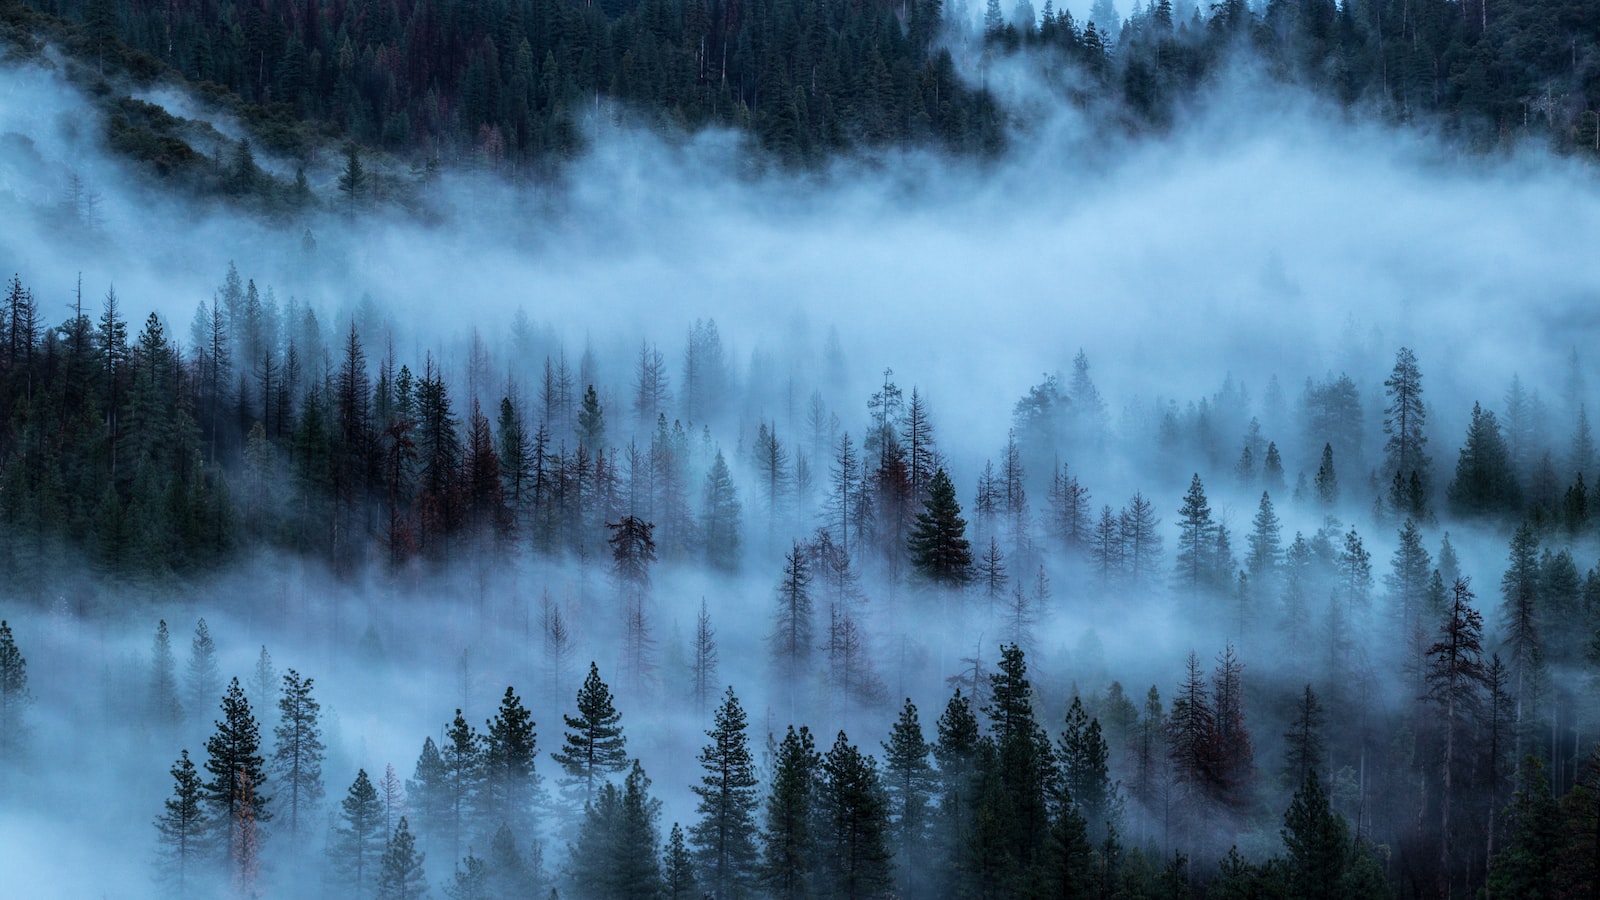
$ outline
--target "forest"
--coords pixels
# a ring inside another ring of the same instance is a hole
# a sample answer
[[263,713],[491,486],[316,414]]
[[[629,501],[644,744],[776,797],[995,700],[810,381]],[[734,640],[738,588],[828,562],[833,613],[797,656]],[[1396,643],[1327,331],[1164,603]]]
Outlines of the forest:
[[1600,456],[1592,428],[1600,13],[1588,2],[1377,0],[1062,5],[708,0],[268,3],[0,0],[0,869],[19,896],[284,897],[1588,898],[1600,893]]
[[[79,619],[155,634],[105,678],[106,729],[176,751],[169,797],[149,811],[162,891],[419,896],[430,886],[448,896],[1260,896],[1590,896],[1599,870],[1600,770],[1594,702],[1600,642],[1594,467],[1584,360],[1572,350],[1554,403],[1515,377],[1490,409],[1473,403],[1462,435],[1440,434],[1418,355],[1401,346],[1387,370],[1309,378],[1293,401],[1275,376],[1258,401],[1230,376],[1214,394],[1134,408],[1114,424],[1085,352],[1022,394],[982,466],[945,457],[932,402],[885,370],[863,403],[830,405],[828,368],[844,368],[836,334],[824,343],[818,387],[787,385],[788,407],[765,416],[760,359],[736,366],[713,320],[694,321],[671,353],[645,341],[624,366],[586,349],[572,366],[560,341],[516,315],[500,362],[476,333],[456,380],[433,358],[398,360],[382,312],[325,337],[313,310],[284,304],[231,266],[180,340],[152,312],[135,328],[114,289],[51,326],[19,277],[6,287],[0,355],[0,511],[8,598],[35,626],[0,631],[7,778],[24,780],[48,748],[32,733],[56,620]],[[447,589],[451,639],[492,633],[518,651],[491,671],[532,680],[471,695],[471,649],[461,650],[461,709],[438,709],[413,766],[332,765],[315,675],[276,669],[267,647],[224,685],[223,651],[202,616],[181,665],[172,628],[148,617],[236,565],[266,577],[282,560],[365,599],[342,610],[249,585],[230,615],[307,617],[356,680],[423,649],[405,634],[417,599]],[[1092,608],[1104,617],[1192,622],[1190,648],[1158,683],[1124,682],[1091,629],[1067,649],[1060,628]],[[1132,454],[1165,476],[1197,468],[1182,491],[1096,498],[1094,468]],[[632,711],[659,703],[693,724],[640,750]],[[690,789],[669,827],[646,768],[653,750]],[[981,636],[950,659],[907,616]],[[1503,548],[1464,564],[1451,533]],[[682,596],[686,571],[722,602]],[[754,690],[765,721],[745,712]]]

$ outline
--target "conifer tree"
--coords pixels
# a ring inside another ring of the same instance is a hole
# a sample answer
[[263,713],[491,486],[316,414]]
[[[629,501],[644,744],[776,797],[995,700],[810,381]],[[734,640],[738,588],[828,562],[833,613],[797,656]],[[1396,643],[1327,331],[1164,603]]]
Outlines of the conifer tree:
[[1458,768],[1462,766],[1468,730],[1480,702],[1484,676],[1482,657],[1482,617],[1470,604],[1474,597],[1466,580],[1458,578],[1452,587],[1449,611],[1436,641],[1429,649],[1426,679],[1429,699],[1442,707],[1444,740],[1442,768],[1442,791],[1439,808],[1441,817],[1439,873],[1441,878],[1448,878],[1453,866],[1452,847],[1452,815],[1457,789]]
[[1246,558],[1246,567],[1257,595],[1272,595],[1275,591],[1277,576],[1281,563],[1283,551],[1281,544],[1281,524],[1276,514],[1269,494],[1263,491],[1256,515],[1252,521],[1252,530],[1247,540],[1248,552]]
[[[1386,395],[1390,398],[1390,405],[1385,409],[1384,430],[1388,437],[1384,446],[1387,464],[1394,486],[1389,499],[1390,507],[1404,515],[1417,518],[1426,517],[1425,496],[1429,461],[1425,453],[1427,439],[1425,431],[1426,409],[1422,401],[1421,375],[1414,352],[1403,346],[1397,353],[1392,374],[1384,381]],[[1413,477],[1416,483],[1415,489],[1411,488]]]
[[718,448],[705,478],[701,522],[701,531],[705,544],[707,561],[712,567],[724,571],[732,571],[737,568],[739,558],[740,516],[741,509],[736,487],[720,448]]
[[758,804],[757,779],[749,746],[746,716],[730,686],[714,717],[713,728],[705,732],[712,742],[704,746],[698,758],[704,771],[699,784],[690,788],[699,799],[696,810],[701,819],[690,828],[690,839],[696,850],[695,857],[700,880],[714,896],[739,896],[751,887],[757,857],[755,816]]
[[1177,557],[1177,576],[1181,588],[1193,598],[1206,586],[1210,567],[1208,558],[1215,541],[1216,529],[1199,475],[1195,472],[1179,512],[1179,547]]
[[916,706],[907,698],[899,717],[892,727],[889,740],[884,743],[884,785],[889,805],[890,835],[895,854],[897,882],[900,896],[915,896],[923,892],[928,872],[927,855],[931,824],[931,802],[934,785],[933,771],[928,759],[931,746],[924,738]]
[[[449,836],[452,857],[459,858],[467,827],[482,803],[483,768],[482,737],[465,719],[458,708],[454,719],[446,729],[444,745],[439,753],[442,796],[440,802],[444,816],[445,829]],[[418,764],[420,779],[423,764],[429,761],[425,742],[423,757]]]
[[24,744],[24,712],[31,701],[28,685],[26,662],[16,644],[11,628],[6,621],[0,619],[0,760],[10,760],[19,754]]
[[406,790],[419,824],[419,831],[427,841],[450,829],[452,807],[448,768],[432,736],[425,738],[412,778],[406,781]]
[[1295,711],[1289,731],[1284,734],[1286,749],[1284,772],[1285,778],[1288,782],[1304,784],[1309,774],[1313,774],[1323,758],[1324,744],[1322,731],[1325,719],[1321,704],[1310,685],[1306,683],[1301,697],[1294,707]]
[[165,801],[165,810],[155,821],[160,844],[161,878],[179,897],[188,896],[207,854],[203,852],[210,824],[204,805],[203,783],[186,749],[171,770],[175,783],[173,796]]
[[1324,508],[1330,508],[1337,503],[1339,496],[1339,486],[1331,443],[1325,443],[1314,481],[1317,502]]
[[313,679],[301,677],[296,670],[290,669],[282,678],[282,692],[278,700],[280,721],[273,731],[276,741],[273,757],[274,774],[281,781],[288,829],[291,836],[298,834],[303,820],[311,818],[323,795],[321,767],[325,748],[321,741],[320,704],[312,695]]
[[1495,414],[1475,403],[1466,438],[1460,450],[1454,479],[1449,486],[1448,495],[1451,511],[1460,516],[1471,516],[1513,511],[1521,502],[1521,491],[1508,447]]
[[562,748],[551,756],[567,772],[569,789],[587,804],[593,800],[597,780],[627,769],[626,742],[620,722],[621,715],[615,708],[609,688],[599,677],[597,665],[592,661],[590,671],[577,695],[577,716],[563,716],[566,728]]
[[427,894],[427,884],[423,865],[425,854],[416,850],[414,838],[405,817],[401,817],[382,855],[377,886],[377,900],[418,900]]
[[1120,805],[1116,785],[1110,780],[1110,751],[1098,720],[1087,715],[1080,697],[1075,694],[1068,710],[1062,735],[1056,748],[1066,805],[1074,808],[1080,820],[1076,826],[1058,820],[1056,827],[1085,828],[1090,840],[1099,841],[1115,830]]
[[772,895],[787,900],[810,896],[816,865],[816,843],[819,838],[813,822],[821,760],[810,732],[803,726],[797,731],[791,724],[776,753],[775,768],[766,805],[766,826],[762,836],[761,882]]
[[823,883],[830,894],[847,897],[866,897],[880,895],[891,883],[891,856],[886,845],[887,813],[883,790],[875,759],[860,753],[841,730],[833,747],[822,758],[817,802]]
[[222,719],[215,723],[216,731],[208,740],[205,768],[211,777],[205,784],[205,795],[213,810],[211,817],[218,831],[219,842],[231,866],[231,874],[238,878],[248,860],[240,857],[243,829],[246,824],[245,796],[247,789],[251,795],[249,825],[269,821],[268,797],[263,791],[266,781],[258,726],[238,678],[233,678],[221,701]]
[[697,618],[691,666],[692,683],[691,688],[695,711],[702,714],[707,710],[719,660],[715,630],[712,625],[705,600],[703,596]]
[[534,767],[537,751],[537,735],[531,715],[511,686],[508,685],[495,718],[486,722],[484,737],[483,766],[485,801],[483,810],[516,829],[526,830],[539,787],[539,779]]
[[969,583],[972,577],[972,553],[965,532],[966,522],[961,516],[953,485],[941,467],[934,474],[928,486],[928,498],[924,501],[925,511],[917,514],[916,524],[908,543],[913,566],[920,576],[937,585],[955,587]]
[[205,620],[201,618],[197,622],[186,673],[186,694],[184,706],[193,716],[203,716],[205,710],[210,708],[222,687],[216,655],[216,648]]
[[792,684],[809,662],[814,642],[814,615],[809,587],[812,579],[808,555],[796,541],[785,557],[784,573],[777,589],[777,609],[769,642],[785,680]]
[[170,728],[182,721],[182,706],[179,696],[175,660],[168,628],[164,620],[159,620],[153,644],[150,695],[150,710],[155,721]]
[[452,900],[488,900],[491,896],[488,864],[482,859],[472,855],[469,848],[469,854],[458,863],[451,882],[445,886],[445,894]]
[[1507,829],[1511,840],[1492,859],[1488,878],[1488,887],[1494,897],[1557,897],[1556,877],[1563,855],[1560,814],[1539,756],[1527,755],[1519,771],[1521,784],[1508,810]]
[[1033,689],[1028,678],[1024,653],[1015,643],[1002,646],[998,672],[990,675],[990,702],[984,711],[990,723],[990,736],[995,751],[994,789],[980,795],[979,821],[988,816],[997,818],[999,863],[1021,873],[1039,862],[1049,828],[1048,792],[1058,774],[1049,736],[1036,719],[1033,708]]
[[662,863],[663,883],[663,893],[665,900],[694,900],[701,896],[695,874],[692,856],[685,842],[684,832],[678,823],[674,822],[670,830]]
[[1281,496],[1285,486],[1284,471],[1280,452],[1274,442],[1269,442],[1262,468],[1262,482],[1267,492],[1277,492]]
[[1311,900],[1337,900],[1348,895],[1343,881],[1350,852],[1348,827],[1343,818],[1331,810],[1327,795],[1322,788],[1315,769],[1310,769],[1302,782],[1284,816],[1284,827],[1281,833],[1288,856],[1286,863],[1289,896]]
[[365,770],[361,769],[341,803],[339,817],[327,851],[336,871],[353,896],[362,896],[370,892],[375,885],[387,835],[384,826],[383,812],[377,791]]

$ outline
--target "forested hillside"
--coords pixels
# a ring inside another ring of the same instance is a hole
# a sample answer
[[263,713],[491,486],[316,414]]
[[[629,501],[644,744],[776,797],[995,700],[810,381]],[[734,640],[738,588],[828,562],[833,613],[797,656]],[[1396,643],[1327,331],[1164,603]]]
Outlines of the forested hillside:
[[[2,308],[0,502],[8,602],[142,628],[150,614],[230,567],[283,558],[331,574],[334,598],[376,579],[388,601],[299,602],[346,677],[362,681],[399,659],[421,599],[446,589],[447,632],[509,643],[528,661],[487,665],[537,697],[530,709],[511,685],[481,729],[461,714],[423,745],[411,778],[327,770],[311,677],[277,673],[267,649],[224,693],[216,639],[201,620],[183,677],[164,621],[151,651],[118,663],[112,725],[197,749],[223,697],[202,769],[184,751],[159,827],[159,875],[178,891],[229,880],[243,892],[314,883],[261,862],[310,847],[326,854],[326,889],[411,897],[425,880],[458,896],[643,896],[697,890],[781,896],[1451,896],[1490,886],[1502,896],[1586,896],[1597,878],[1594,689],[1600,658],[1600,586],[1585,362],[1574,352],[1554,403],[1516,379],[1471,408],[1464,434],[1441,434],[1418,355],[1400,347],[1387,368],[1307,379],[1293,400],[1275,376],[1257,398],[1233,377],[1194,399],[1115,407],[1096,385],[1087,355],[1025,391],[987,462],[947,458],[938,436],[958,424],[887,370],[865,400],[830,402],[846,361],[827,343],[803,383],[773,394],[759,357],[739,366],[709,319],[624,361],[576,353],[519,313],[502,341],[474,340],[451,378],[433,357],[398,358],[393,327],[375,306],[337,332],[231,269],[182,339],[125,311],[114,290],[49,326],[25,283],[12,279]],[[1068,651],[1059,631],[1086,620],[1137,628],[1175,620],[1190,650],[1155,684],[1129,682],[1090,633]],[[30,735],[29,642],[65,646],[22,631],[4,638],[6,765],[24,775],[50,744]],[[1095,473],[1118,458],[1137,460],[1153,489],[1103,497]],[[645,768],[694,791],[669,833]],[[663,702],[693,726],[650,721],[636,756],[621,724],[638,709]],[[700,776],[686,777],[678,744],[709,725]],[[255,586],[219,613],[295,605]],[[684,595],[684,572],[727,594],[713,607]],[[966,626],[953,646],[910,624],[917,620]],[[1503,549],[1463,561],[1451,533]],[[742,679],[765,699],[762,726],[744,712]],[[1245,522],[1221,508],[1247,502]]]
[[[1124,10],[1103,0],[1082,20],[1048,2],[1038,11],[1026,0],[1010,10],[991,0],[983,11],[922,1],[618,0],[582,4],[560,0],[255,3],[152,3],[141,0],[9,0],[3,9],[13,40],[58,39],[97,75],[125,71],[141,83],[170,74],[244,113],[259,144],[279,154],[306,158],[321,141],[346,137],[419,160],[473,160],[521,171],[576,153],[597,116],[609,116],[612,101],[643,122],[673,133],[716,125],[748,130],[764,148],[788,162],[821,161],[844,150],[923,146],[990,155],[1038,109],[1000,101],[987,86],[991,70],[1015,59],[1025,82],[1048,85],[1110,132],[1159,133],[1231,66],[1261,67],[1272,79],[1303,85],[1361,115],[1422,125],[1475,152],[1535,139],[1574,153],[1600,154],[1600,10],[1579,0],[1279,0],[1206,4],[1165,0]],[[158,146],[164,125],[125,110],[111,129],[133,155],[173,165],[173,154]]]

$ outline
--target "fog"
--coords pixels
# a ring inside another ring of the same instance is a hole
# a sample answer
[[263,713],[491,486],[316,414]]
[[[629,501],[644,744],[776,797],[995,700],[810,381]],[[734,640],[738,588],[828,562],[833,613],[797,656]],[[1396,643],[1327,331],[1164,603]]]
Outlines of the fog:
[[[652,436],[629,408],[641,341],[665,354],[677,419],[685,339],[697,320],[715,320],[731,380],[720,410],[690,426],[689,504],[698,512],[707,434],[733,470],[744,512],[736,573],[667,558],[652,568],[648,610],[655,673],[626,680],[619,599],[604,557],[539,556],[523,541],[503,557],[389,571],[375,551],[340,572],[282,549],[243,552],[223,570],[154,591],[101,580],[79,559],[42,598],[0,585],[0,608],[29,664],[28,756],[0,780],[0,871],[16,896],[156,896],[154,819],[173,786],[167,770],[184,747],[198,763],[216,710],[188,711],[176,729],[146,722],[151,642],[158,619],[169,623],[181,684],[196,619],[205,618],[218,646],[220,675],[250,680],[264,645],[276,669],[314,677],[323,708],[326,798],[301,846],[320,855],[332,816],[358,768],[411,778],[423,737],[438,739],[457,706],[479,729],[512,684],[539,723],[539,773],[559,796],[553,751],[590,658],[613,687],[629,744],[664,804],[662,827],[695,819],[692,784],[711,711],[693,708],[681,680],[702,597],[718,634],[718,681],[739,693],[764,776],[769,735],[806,722],[822,737],[842,729],[875,754],[904,696],[917,702],[928,735],[968,657],[992,668],[1009,626],[976,587],[948,596],[859,559],[866,654],[886,691],[877,703],[837,697],[820,674],[782,682],[767,646],[784,553],[822,526],[830,458],[814,452],[805,418],[814,391],[858,445],[885,377],[928,402],[936,439],[966,514],[985,461],[1001,464],[1016,401],[1052,373],[1067,387],[1080,348],[1106,407],[1104,434],[1077,433],[1024,457],[1034,522],[1025,548],[999,526],[989,529],[1021,563],[1010,576],[1029,584],[1042,564],[1052,591],[1028,639],[1042,722],[1055,734],[1074,689],[1102,693],[1114,678],[1137,700],[1152,683],[1169,696],[1192,649],[1205,666],[1230,642],[1246,661],[1259,771],[1279,768],[1280,704],[1322,665],[1286,657],[1266,618],[1241,630],[1172,589],[1179,502],[1197,472],[1240,557],[1262,486],[1233,476],[1251,417],[1283,452],[1287,489],[1274,495],[1286,543],[1334,518],[1366,541],[1380,600],[1399,521],[1375,521],[1369,477],[1383,460],[1383,383],[1401,346],[1415,350],[1424,378],[1436,519],[1423,528],[1430,554],[1447,530],[1494,632],[1509,531],[1448,517],[1443,498],[1474,401],[1499,411],[1513,375],[1546,403],[1538,442],[1563,469],[1581,393],[1568,391],[1574,348],[1585,378],[1600,327],[1600,197],[1591,167],[1529,147],[1502,157],[1462,157],[1422,134],[1366,122],[1241,69],[1222,80],[1161,139],[1110,139],[1065,110],[1015,130],[1005,156],[982,162],[904,151],[800,174],[763,167],[733,134],[658,137],[612,113],[590,123],[591,149],[551,182],[515,182],[468,165],[448,166],[409,200],[343,213],[331,149],[306,171],[325,208],[284,218],[237,212],[220,201],[179,196],[102,150],[98,111],[48,67],[0,66],[0,262],[33,290],[48,325],[66,320],[79,286],[92,316],[113,284],[134,334],[152,309],[188,354],[196,305],[213,302],[231,264],[283,310],[293,300],[316,312],[331,372],[354,322],[375,375],[387,350],[420,375],[429,356],[439,362],[462,420],[475,396],[490,417],[509,386],[532,424],[546,357],[592,366],[612,448]],[[1165,550],[1159,574],[1136,588],[1098,583],[1086,557],[1059,549],[1043,525],[1051,465],[1059,459],[1113,510],[1137,491],[1153,502]],[[1299,411],[1303,386],[1346,373],[1360,388],[1362,436],[1336,508],[1290,500],[1297,475],[1315,476],[1322,437],[1307,434]],[[815,489],[768,514],[751,450],[763,422],[812,467]],[[262,881],[270,895],[303,895],[322,886],[267,823]],[[1185,418],[1202,399],[1214,403],[1216,438],[1157,446],[1164,412]],[[548,658],[542,622],[552,606],[568,617],[575,647],[558,666]],[[555,815],[540,826],[546,868],[561,872],[572,828]],[[207,117],[204,105],[165,87],[141,95],[186,117]],[[75,174],[98,201],[83,217],[62,213]],[[437,894],[452,870],[448,852],[430,847],[426,867]],[[226,157],[238,123],[217,121],[204,152]],[[1403,685],[1384,685],[1373,704],[1394,714],[1412,701]],[[277,698],[251,697],[269,748]],[[1367,664],[1392,674],[1399,648],[1376,643]],[[1585,536],[1572,548],[1580,573],[1595,565],[1596,542]],[[1277,824],[1239,843],[1252,853],[1271,853]],[[1144,811],[1129,807],[1130,835],[1155,841]],[[406,163],[374,157],[373,168],[405,181]],[[293,163],[260,158],[263,168],[292,179]],[[1280,811],[1287,791],[1262,789]],[[1377,612],[1357,632],[1381,633]],[[819,641],[828,614],[818,591]],[[1015,97],[1034,110],[1050,98]]]

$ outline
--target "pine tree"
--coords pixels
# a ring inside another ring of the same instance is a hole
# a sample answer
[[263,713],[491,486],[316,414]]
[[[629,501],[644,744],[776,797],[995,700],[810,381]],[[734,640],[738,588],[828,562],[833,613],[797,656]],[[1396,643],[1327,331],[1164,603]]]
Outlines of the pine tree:
[[580,445],[595,453],[605,449],[605,427],[604,414],[594,384],[589,384],[583,396],[578,417],[578,434]]
[[961,516],[953,485],[944,470],[936,470],[928,487],[928,498],[924,501],[925,511],[917,515],[917,524],[908,541],[913,566],[919,575],[935,585],[957,587],[970,583],[972,576],[972,553],[965,532],[966,522]]
[[814,616],[809,588],[812,580],[808,555],[796,541],[785,558],[784,575],[777,588],[777,610],[769,643],[786,682],[792,685],[804,670],[810,658],[814,641]]
[[969,867],[964,865],[978,800],[978,756],[981,737],[978,722],[969,699],[957,687],[936,724],[937,738],[932,749],[937,764],[936,787],[938,802],[935,814],[933,847],[943,859],[958,861],[964,877]]
[[427,895],[427,885],[423,866],[425,854],[415,850],[415,843],[406,818],[402,816],[382,855],[377,886],[377,900],[417,900]]
[[203,804],[204,796],[202,782],[185,749],[171,770],[175,783],[173,796],[165,801],[165,812],[155,820],[160,846],[161,878],[179,897],[188,896],[192,885],[198,878],[200,867],[207,854],[203,852],[210,824]]
[[1281,526],[1268,493],[1263,491],[1257,513],[1252,521],[1252,531],[1247,540],[1248,552],[1246,559],[1246,567],[1257,595],[1269,596],[1275,593],[1278,571],[1282,561]]
[[[439,773],[442,777],[440,804],[443,813],[445,829],[450,837],[451,857],[459,858],[466,829],[482,802],[481,797],[484,765],[481,736],[465,719],[458,708],[453,720],[446,729],[444,745],[439,754]],[[425,742],[423,755],[418,764],[420,780],[424,763],[431,763],[427,755],[428,746]]]
[[1339,487],[1331,443],[1325,443],[1314,481],[1318,503],[1325,508],[1330,508],[1337,503],[1339,496]]
[[1074,694],[1057,747],[1063,795],[1081,820],[1076,826],[1058,819],[1056,827],[1087,828],[1086,834],[1097,842],[1115,831],[1120,806],[1116,785],[1110,779],[1110,751],[1098,719],[1088,717],[1080,697]]
[[[1427,439],[1425,431],[1426,409],[1422,401],[1421,375],[1414,352],[1403,346],[1397,353],[1393,371],[1383,384],[1391,404],[1385,409],[1384,430],[1388,437],[1384,447],[1388,466],[1396,486],[1389,499],[1391,508],[1407,516],[1421,518],[1427,514],[1424,504],[1429,461],[1425,453]],[[1413,476],[1418,484],[1414,491],[1409,487]]]
[[1514,534],[1511,542],[1507,569],[1502,580],[1503,602],[1501,612],[1506,644],[1511,650],[1510,664],[1518,698],[1518,722],[1522,720],[1522,699],[1526,697],[1531,674],[1542,651],[1543,643],[1539,628],[1538,589],[1539,572],[1538,555],[1538,540],[1531,526],[1525,523]]
[[1327,794],[1322,789],[1315,770],[1311,768],[1305,777],[1284,817],[1284,827],[1281,833],[1288,856],[1286,863],[1289,896],[1311,900],[1336,900],[1347,896],[1344,876],[1351,849],[1347,823],[1329,807]]
[[1452,819],[1459,765],[1464,754],[1467,732],[1479,703],[1484,677],[1482,658],[1482,617],[1470,604],[1474,597],[1466,580],[1458,578],[1452,587],[1449,612],[1436,641],[1429,649],[1426,679],[1429,700],[1442,707],[1445,744],[1441,771],[1442,791],[1440,800],[1441,830],[1439,871],[1442,878],[1448,878],[1453,868],[1452,845]]
[[1321,704],[1311,686],[1306,684],[1300,701],[1295,704],[1294,718],[1289,729],[1283,736],[1287,748],[1284,767],[1285,780],[1291,783],[1305,784],[1308,775],[1314,774],[1323,757],[1324,743],[1322,731],[1325,719]]
[[251,824],[269,821],[268,798],[263,791],[266,781],[258,726],[238,678],[233,678],[221,700],[222,719],[215,723],[216,731],[208,740],[205,768],[212,778],[204,784],[206,800],[213,806],[212,819],[219,831],[220,845],[225,848],[233,876],[239,877],[248,861],[239,855],[246,810],[244,802],[247,785],[251,795]]
[[861,754],[841,730],[833,747],[822,757],[817,801],[823,882],[831,895],[848,897],[878,896],[889,887],[891,880],[891,857],[886,845],[887,811],[882,785],[874,758]]
[[367,177],[361,161],[359,147],[351,140],[344,147],[345,164],[338,179],[338,189],[346,195],[349,214],[353,215],[356,208],[365,196],[367,183]]
[[907,698],[899,717],[892,727],[889,741],[884,743],[884,784],[889,804],[890,834],[895,853],[898,889],[901,896],[916,896],[923,892],[928,870],[926,849],[929,843],[934,776],[928,758],[932,746],[925,741],[916,706]]
[[539,787],[539,778],[535,769],[535,757],[537,753],[537,733],[530,713],[512,688],[508,685],[495,718],[486,722],[483,758],[483,777],[485,800],[482,811],[519,830],[528,830]]
[[419,822],[419,828],[425,839],[434,837],[450,828],[452,808],[448,769],[433,739],[429,736],[424,743],[414,770],[414,776],[406,781],[406,789]]
[[182,721],[182,705],[179,697],[175,661],[168,629],[165,620],[160,620],[156,631],[152,652],[150,699],[150,710],[154,721],[170,728]]
[[489,868],[485,861],[473,855],[469,849],[469,854],[458,863],[454,873],[452,882],[445,887],[445,894],[452,900],[485,900],[492,896],[490,887]]
[[1056,776],[1055,759],[1048,735],[1034,717],[1033,692],[1023,651],[1015,643],[1002,646],[998,672],[990,675],[990,702],[984,711],[990,722],[990,734],[995,754],[994,787],[980,795],[979,818],[1005,816],[997,821],[999,862],[1020,873],[1038,862],[1050,824],[1047,802],[1049,789]]
[[732,571],[737,568],[739,557],[740,523],[740,505],[735,484],[719,447],[704,482],[701,530],[706,548],[706,560],[714,568],[724,571]]
[[685,843],[684,832],[678,823],[674,822],[670,830],[662,864],[664,888],[663,893],[665,900],[694,900],[701,896],[695,874],[692,857]]
[[321,767],[325,748],[320,739],[320,704],[311,694],[314,679],[301,677],[296,670],[290,669],[282,678],[282,692],[278,700],[280,721],[273,731],[276,741],[273,757],[274,773],[283,785],[288,827],[291,837],[298,834],[303,817],[310,819],[323,795]]
[[568,775],[567,785],[576,797],[578,786],[582,787],[581,796],[585,804],[593,801],[597,778],[627,770],[626,740],[620,725],[620,713],[615,709],[609,688],[600,678],[596,664],[592,661],[589,673],[577,694],[577,717],[563,715],[566,728],[562,749],[550,755]]
[[1152,577],[1158,569],[1161,551],[1161,539],[1156,530],[1161,521],[1155,516],[1153,503],[1136,491],[1122,511],[1118,521],[1121,567],[1132,586],[1138,587],[1148,578]]
[[1527,755],[1519,771],[1521,786],[1507,811],[1510,842],[1493,857],[1488,878],[1488,887],[1495,897],[1557,897],[1555,876],[1564,856],[1558,806],[1551,793],[1542,762],[1537,756]]
[[1511,456],[1497,419],[1492,411],[1484,410],[1475,403],[1465,441],[1459,453],[1455,476],[1447,491],[1451,511],[1460,516],[1471,516],[1513,511],[1520,504],[1521,494]]
[[700,800],[696,806],[700,820],[689,829],[700,879],[714,896],[739,896],[752,885],[757,855],[755,815],[758,803],[757,780],[749,747],[746,716],[730,686],[707,734],[711,739],[698,756],[704,772],[700,784],[690,788]]
[[216,656],[216,648],[205,620],[201,618],[197,622],[186,673],[186,697],[184,706],[192,715],[203,716],[203,710],[210,708],[222,686]]
[[691,667],[692,681],[692,696],[696,713],[702,714],[707,710],[716,678],[719,659],[715,631],[712,626],[704,596],[697,617]]
[[766,805],[766,826],[762,836],[761,882],[772,895],[787,900],[811,896],[811,887],[817,863],[815,855],[818,837],[813,820],[821,761],[810,732],[803,725],[798,731],[791,725],[778,748],[774,764],[775,768]]
[[1269,442],[1262,468],[1262,483],[1268,492],[1277,492],[1281,495],[1285,487],[1284,472],[1280,453],[1275,442]]
[[1177,575],[1180,587],[1194,599],[1207,583],[1210,566],[1208,560],[1217,532],[1199,475],[1195,472],[1179,512],[1179,548],[1177,556]]
[[365,770],[361,769],[340,805],[340,814],[327,850],[334,868],[353,895],[361,896],[370,891],[376,882],[386,836],[382,808],[377,791]]
[[31,701],[25,659],[16,645],[12,630],[6,621],[0,619],[0,760],[10,760],[20,753],[24,745],[25,728],[24,713]]
[[976,567],[977,578],[984,588],[985,595],[992,609],[995,600],[1003,594],[1008,577],[1004,561],[1004,555],[999,547],[997,539],[991,536],[988,547],[984,552]]

